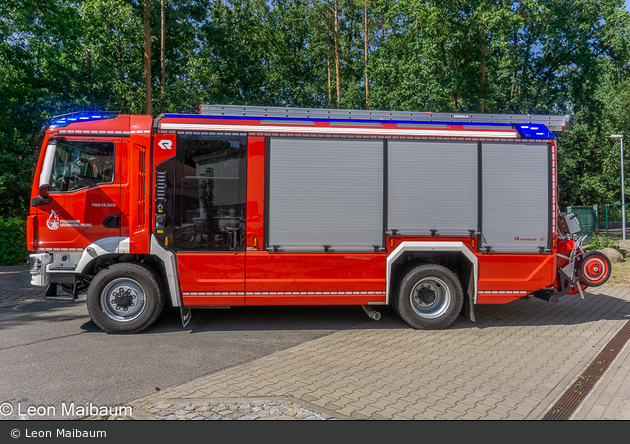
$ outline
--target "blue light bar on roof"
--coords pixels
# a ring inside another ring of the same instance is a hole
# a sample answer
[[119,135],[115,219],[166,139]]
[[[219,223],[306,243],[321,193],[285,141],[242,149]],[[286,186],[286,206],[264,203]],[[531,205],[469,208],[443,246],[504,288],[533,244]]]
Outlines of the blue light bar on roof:
[[92,121],[113,118],[117,117],[118,113],[89,112],[88,112],[79,112],[55,117],[51,120],[50,126],[55,127],[60,127],[65,126],[71,123],[78,122]]
[[519,133],[522,138],[542,139],[557,138],[544,124],[526,123],[519,123],[513,125]]

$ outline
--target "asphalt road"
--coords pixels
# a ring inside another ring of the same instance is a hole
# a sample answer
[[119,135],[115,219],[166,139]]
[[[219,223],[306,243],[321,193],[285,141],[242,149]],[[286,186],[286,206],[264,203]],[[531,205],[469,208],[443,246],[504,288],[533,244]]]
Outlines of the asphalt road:
[[94,405],[98,407],[119,405],[202,376],[220,371],[323,336],[370,321],[360,307],[263,307],[193,310],[192,321],[182,329],[179,310],[167,309],[153,326],[138,335],[113,335],[102,332],[88,317],[84,296],[73,302],[40,300],[0,307],[0,413],[6,413],[10,407],[1,405],[9,402],[13,413],[0,419],[16,419],[18,412],[26,413],[29,407],[42,414],[31,415],[31,419],[68,419],[74,416],[64,415],[64,406]]

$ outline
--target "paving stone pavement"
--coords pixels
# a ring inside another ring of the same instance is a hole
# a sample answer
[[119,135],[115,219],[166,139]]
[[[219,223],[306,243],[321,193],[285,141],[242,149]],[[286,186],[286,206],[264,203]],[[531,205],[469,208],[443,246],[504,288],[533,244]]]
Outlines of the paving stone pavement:
[[[568,296],[555,305],[535,299],[515,301],[507,305],[476,306],[477,323],[460,318],[450,329],[435,331],[415,331],[391,314],[375,324],[372,320],[356,328],[342,331],[188,383],[130,403],[136,419],[186,419],[184,412],[210,408],[215,402],[232,403],[239,407],[231,411],[251,408],[254,400],[278,400],[338,419],[407,420],[539,420],[546,413],[613,336],[630,318],[630,288],[601,287],[588,292],[584,301],[577,296]],[[575,419],[630,419],[630,361],[627,347],[575,415]]]
[[[164,402],[155,403],[151,402],[140,403],[135,406],[134,419],[150,419],[177,420],[286,420],[290,419],[297,420],[337,420],[334,416],[305,406],[295,402],[283,399],[275,400],[271,399],[251,400],[228,399],[223,401],[217,401],[209,402],[204,399],[193,401],[168,403]],[[102,419],[97,416],[91,419]]]
[[45,299],[42,287],[36,287],[31,285],[31,276],[25,263],[21,265],[7,266],[0,266],[0,306]]
[[[434,331],[413,330],[392,313],[377,322],[369,320],[355,328],[344,330],[190,382],[125,404],[133,409],[131,417],[94,417],[89,419],[189,419],[193,420],[240,419],[272,419],[473,420],[539,420],[630,318],[630,289],[605,286],[588,290],[583,301],[578,295],[566,296],[555,305],[533,298],[502,305],[475,306],[476,323],[460,317],[449,329]],[[626,345],[595,387],[584,399],[571,420],[630,420],[630,348]],[[0,267],[0,304],[13,304],[43,298],[43,290],[31,287],[25,266]]]

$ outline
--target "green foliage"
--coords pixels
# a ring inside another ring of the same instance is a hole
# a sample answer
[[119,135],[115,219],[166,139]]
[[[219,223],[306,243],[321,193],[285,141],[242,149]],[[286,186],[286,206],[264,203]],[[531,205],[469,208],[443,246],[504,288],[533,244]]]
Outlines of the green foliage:
[[[367,85],[370,109],[504,113],[540,113],[571,114],[571,123],[559,136],[559,172],[560,206],[620,203],[620,169],[619,142],[609,138],[611,133],[630,134],[630,16],[621,0],[323,0],[165,0],[165,94],[160,93],[160,0],[151,0],[151,71],[154,114],[165,112],[197,112],[199,105],[216,103],[275,106],[365,108]],[[144,112],[143,0],[10,0],[0,3],[0,215],[25,216],[39,148],[37,141],[40,128],[54,115],[81,110],[118,110],[124,113]]]
[[600,250],[604,248],[613,248],[619,250],[619,243],[617,240],[607,237],[609,236],[593,233],[592,237],[592,241],[586,246],[588,250]]
[[0,265],[13,265],[23,263],[27,260],[28,256],[26,245],[26,223],[23,218],[9,217],[0,218]]

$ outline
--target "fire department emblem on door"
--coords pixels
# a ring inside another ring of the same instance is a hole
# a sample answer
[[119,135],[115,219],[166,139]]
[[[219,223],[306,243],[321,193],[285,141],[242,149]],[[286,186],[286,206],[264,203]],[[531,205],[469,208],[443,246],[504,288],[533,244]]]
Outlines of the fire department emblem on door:
[[56,211],[52,211],[51,214],[47,220],[46,224],[49,229],[53,231],[57,230],[60,226],[60,223],[59,218],[55,212]]

